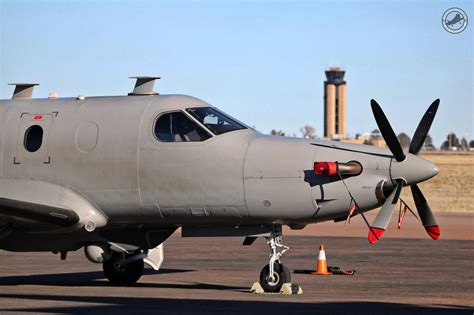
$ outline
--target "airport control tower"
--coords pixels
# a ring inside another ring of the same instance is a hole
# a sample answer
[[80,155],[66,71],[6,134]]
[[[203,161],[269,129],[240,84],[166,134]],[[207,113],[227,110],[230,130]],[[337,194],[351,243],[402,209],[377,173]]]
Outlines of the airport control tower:
[[339,67],[332,67],[325,71],[327,81],[324,82],[324,137],[331,139],[342,139],[346,137],[347,98],[346,97],[346,83],[344,80],[345,71]]

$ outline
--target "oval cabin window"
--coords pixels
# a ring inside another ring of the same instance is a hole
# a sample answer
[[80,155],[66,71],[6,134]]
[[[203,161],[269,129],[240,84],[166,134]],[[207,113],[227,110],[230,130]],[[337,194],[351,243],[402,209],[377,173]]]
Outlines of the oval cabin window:
[[39,150],[42,144],[43,138],[43,130],[41,126],[37,125],[33,125],[26,130],[24,140],[24,146],[27,151],[31,152],[35,152]]

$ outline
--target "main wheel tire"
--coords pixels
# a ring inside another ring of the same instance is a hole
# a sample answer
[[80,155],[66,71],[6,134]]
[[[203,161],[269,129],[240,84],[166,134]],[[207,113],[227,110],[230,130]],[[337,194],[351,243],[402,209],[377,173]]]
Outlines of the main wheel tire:
[[[114,252],[109,260],[105,261],[103,264],[103,270],[106,277],[112,284],[119,285],[131,285],[137,282],[143,274],[144,268],[144,263],[143,259],[136,260],[124,266],[123,267],[120,263],[124,258],[123,254],[118,253]],[[125,259],[129,258],[129,257],[133,255],[125,255]]]
[[268,263],[262,270],[260,274],[260,284],[265,292],[279,292],[283,284],[291,282],[291,277],[290,272],[282,263],[274,262],[274,275],[275,279],[273,282],[270,278],[270,267]]

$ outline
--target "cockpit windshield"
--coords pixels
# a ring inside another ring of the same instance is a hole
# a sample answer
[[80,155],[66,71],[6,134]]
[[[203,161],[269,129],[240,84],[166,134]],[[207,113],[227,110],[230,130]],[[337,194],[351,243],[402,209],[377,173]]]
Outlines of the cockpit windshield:
[[212,132],[217,135],[232,131],[244,129],[248,129],[248,127],[214,108],[210,107],[200,107],[196,108],[189,108],[185,110],[189,113]]

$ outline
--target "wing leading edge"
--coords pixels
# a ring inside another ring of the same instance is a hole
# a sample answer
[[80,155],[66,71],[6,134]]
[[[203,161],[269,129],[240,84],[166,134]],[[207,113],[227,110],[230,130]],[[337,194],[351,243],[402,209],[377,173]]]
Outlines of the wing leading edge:
[[76,212],[71,210],[62,208],[33,203],[11,199],[4,198],[0,198],[0,214],[15,217],[33,220],[38,222],[47,223],[64,227],[72,226],[78,223],[80,219]]

